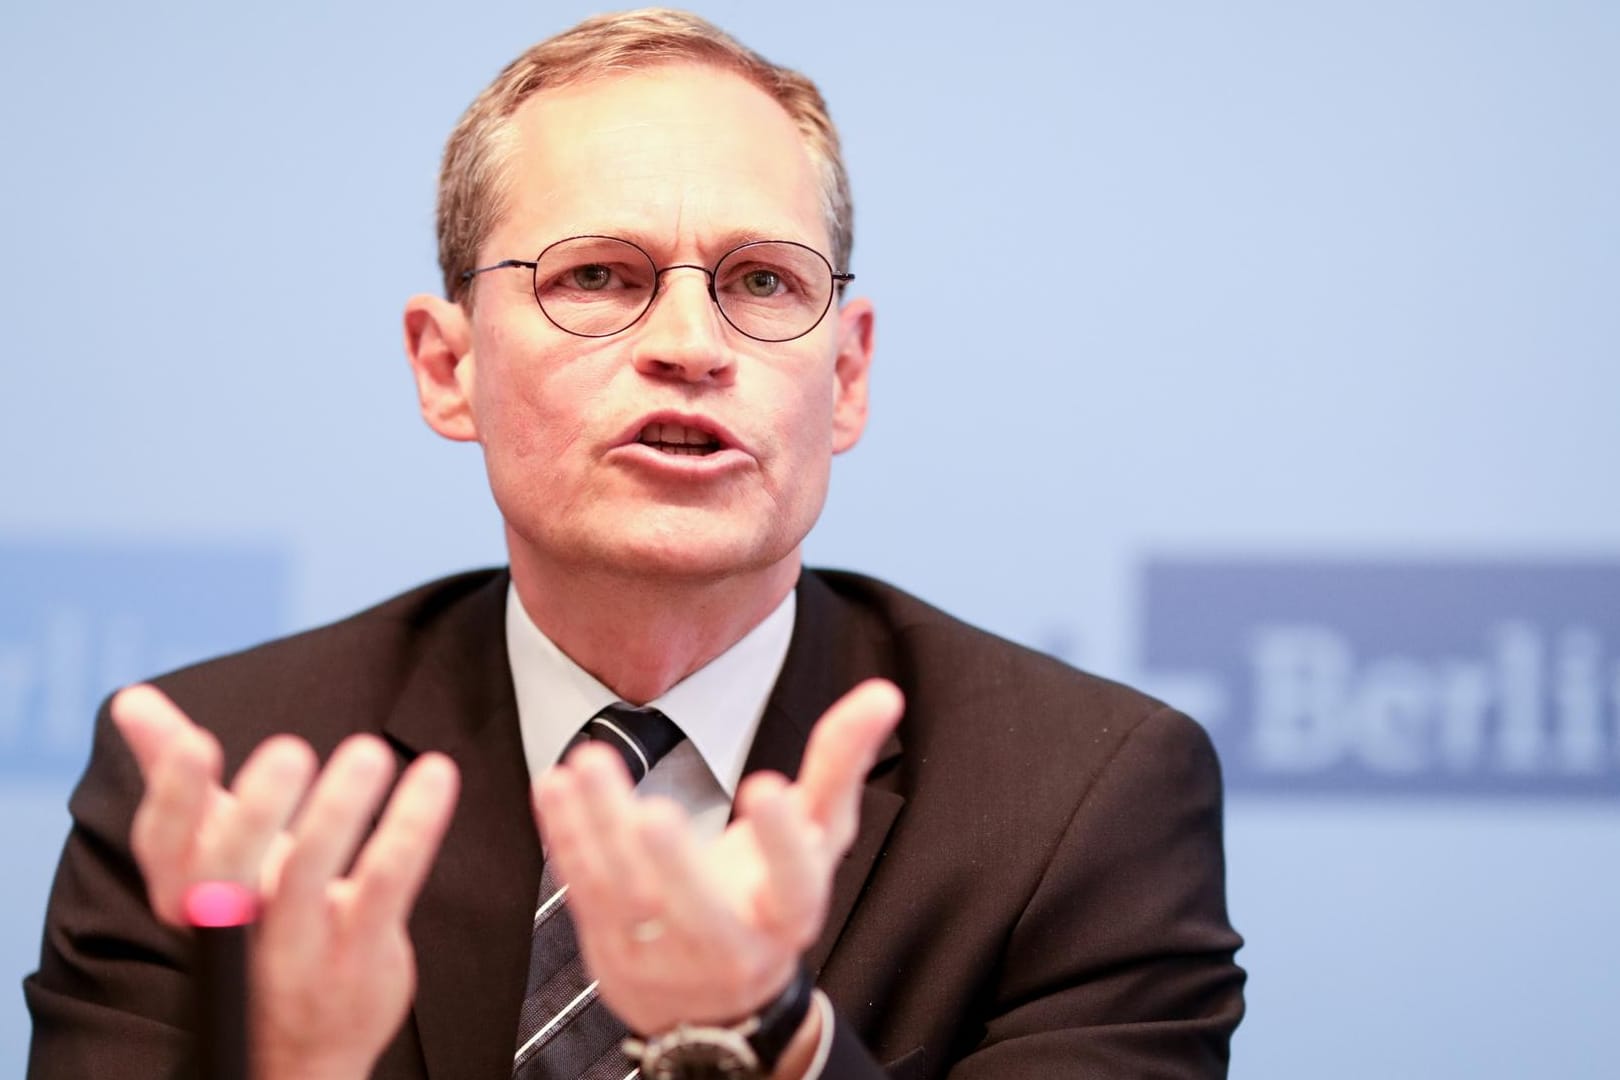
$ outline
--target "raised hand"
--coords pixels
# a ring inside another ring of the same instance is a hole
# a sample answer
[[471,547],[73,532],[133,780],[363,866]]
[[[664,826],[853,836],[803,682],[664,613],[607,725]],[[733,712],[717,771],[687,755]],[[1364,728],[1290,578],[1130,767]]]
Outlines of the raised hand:
[[184,892],[199,880],[231,880],[256,889],[263,901],[252,954],[256,1075],[262,1079],[364,1077],[405,1016],[415,987],[415,962],[404,925],[447,826],[457,794],[458,772],[443,755],[425,754],[406,769],[369,840],[364,835],[394,776],[393,755],[377,737],[355,735],[341,744],[317,777],[315,753],[302,740],[287,735],[269,738],[250,755],[227,790],[222,784],[222,753],[214,736],[195,725],[157,689],[142,685],[122,691],[112,703],[113,717],[139,764],[147,788],[133,821],[131,842],[157,916],[179,926]]
[[753,774],[738,791],[735,818],[720,837],[707,845],[696,838],[682,809],[665,799],[637,799],[617,755],[601,746],[583,745],[536,783],[538,818],[548,853],[570,890],[569,908],[587,964],[598,981],[601,998],[634,1032],[661,1032],[680,1022],[728,1022],[750,1014],[782,989],[823,926],[835,869],[856,834],[861,789],[877,753],[902,712],[903,702],[897,687],[872,679],[854,688],[830,708],[813,730],[796,783],[776,774]]

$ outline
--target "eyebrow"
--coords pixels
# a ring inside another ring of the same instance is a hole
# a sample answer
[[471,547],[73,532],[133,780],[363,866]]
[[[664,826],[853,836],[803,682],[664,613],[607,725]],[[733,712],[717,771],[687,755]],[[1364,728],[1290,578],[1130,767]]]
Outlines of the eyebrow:
[[[715,258],[738,247],[749,243],[774,240],[795,242],[819,251],[820,246],[797,230],[780,230],[755,227],[734,227],[703,243],[706,258]],[[597,229],[584,229],[566,235],[575,236],[595,235],[621,238],[632,242],[656,256],[659,251],[669,246],[667,236],[620,226]],[[559,234],[557,240],[565,238]]]

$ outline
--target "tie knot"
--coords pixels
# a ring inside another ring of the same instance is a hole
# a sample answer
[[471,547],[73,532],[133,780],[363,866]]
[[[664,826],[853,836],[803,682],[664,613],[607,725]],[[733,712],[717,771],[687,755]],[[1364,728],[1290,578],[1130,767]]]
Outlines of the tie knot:
[[634,784],[638,784],[665,755],[684,739],[683,733],[670,719],[657,709],[633,707],[615,703],[603,709],[590,720],[570,744],[570,748],[587,740],[599,741],[611,746],[622,756]]

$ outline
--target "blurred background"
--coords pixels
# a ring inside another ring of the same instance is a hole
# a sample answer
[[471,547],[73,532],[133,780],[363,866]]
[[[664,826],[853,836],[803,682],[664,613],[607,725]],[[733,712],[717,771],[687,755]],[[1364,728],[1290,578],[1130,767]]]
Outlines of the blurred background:
[[[1620,996],[1620,521],[1620,7],[1599,2],[1005,3],[700,5],[700,11],[763,52],[816,77],[842,130],[858,208],[854,271],[880,311],[873,422],[865,442],[840,462],[809,560],[876,573],[964,617],[1099,672],[1148,685],[1208,723],[1227,766],[1230,900],[1252,982],[1232,1075],[1252,1079],[1612,1077],[1612,1023]],[[8,867],[0,901],[0,1074],[20,1075],[28,1032],[18,981],[36,962],[40,918],[96,702],[119,682],[345,614],[435,575],[503,560],[500,531],[475,450],[438,441],[420,421],[399,342],[402,299],[436,287],[432,210],[439,150],[461,109],[520,49],[592,12],[578,3],[13,4],[0,40],[0,303],[5,315],[0,450],[0,825]]]

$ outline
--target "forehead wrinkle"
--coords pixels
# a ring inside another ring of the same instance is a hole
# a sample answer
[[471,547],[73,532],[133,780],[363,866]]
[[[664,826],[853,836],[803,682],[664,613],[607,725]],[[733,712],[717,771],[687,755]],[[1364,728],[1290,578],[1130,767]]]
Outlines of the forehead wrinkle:
[[[662,256],[679,251],[681,259],[717,256],[738,244],[757,239],[794,240],[829,255],[830,236],[817,171],[798,129],[774,101],[740,102],[737,126],[698,122],[699,111],[672,114],[655,106],[648,115],[625,114],[626,88],[645,89],[659,80],[631,74],[589,87],[566,87],[539,93],[513,119],[520,132],[511,165],[517,168],[512,203],[501,230],[537,250],[567,236],[594,234],[623,236]],[[734,96],[733,76],[700,69],[667,69],[659,75],[678,79],[677,94],[707,98]],[[779,135],[792,143],[791,159],[777,144]],[[744,96],[764,95],[756,86],[741,85]],[[769,121],[761,126],[754,104],[762,104]]]
[[711,263],[724,254],[747,243],[770,240],[797,242],[830,257],[819,218],[811,230],[786,218],[774,224],[759,219],[723,224],[705,231],[695,219],[702,216],[688,210],[685,192],[668,207],[669,221],[653,221],[665,212],[645,213],[642,206],[629,213],[601,216],[594,212],[587,216],[566,218],[520,232],[528,246],[537,252],[558,241],[579,236],[606,236],[627,240],[644,249],[658,261],[680,262],[690,258]]
[[680,249],[680,239],[683,235],[683,223],[685,219],[686,199],[686,193],[683,191],[675,206],[675,215],[673,235],[676,241],[676,250]]

